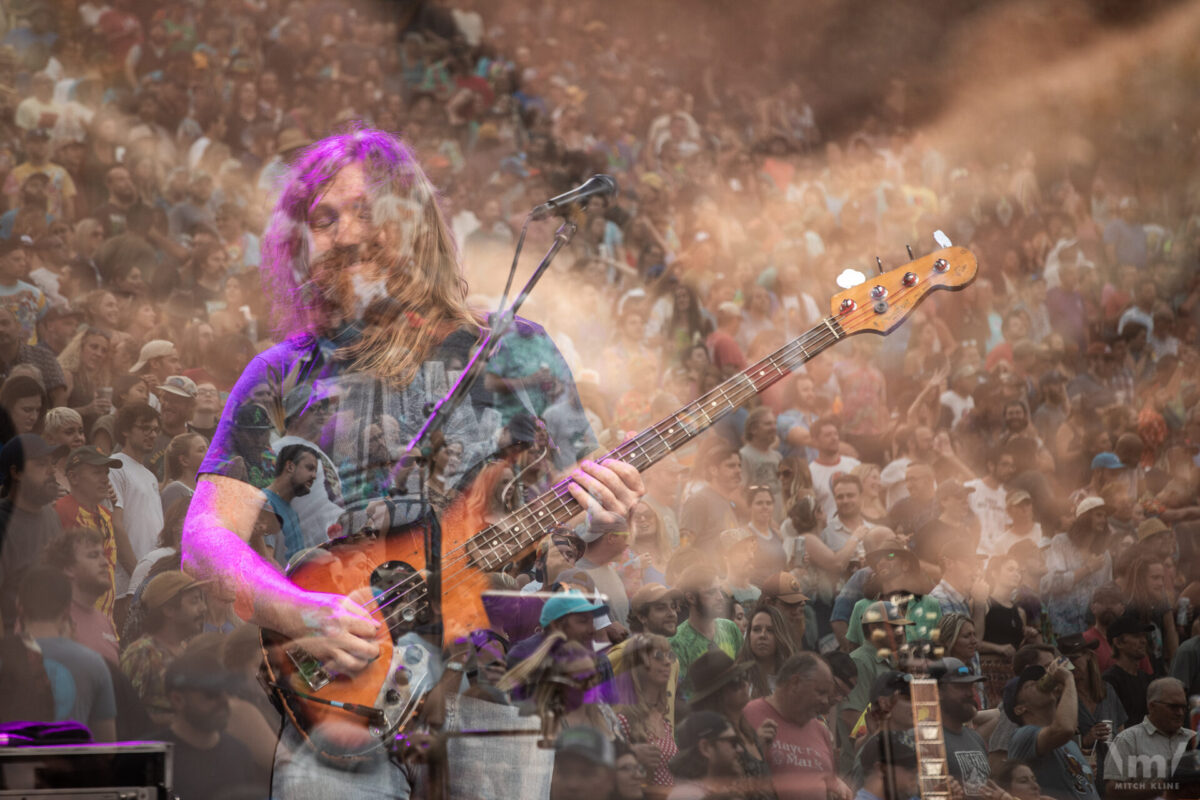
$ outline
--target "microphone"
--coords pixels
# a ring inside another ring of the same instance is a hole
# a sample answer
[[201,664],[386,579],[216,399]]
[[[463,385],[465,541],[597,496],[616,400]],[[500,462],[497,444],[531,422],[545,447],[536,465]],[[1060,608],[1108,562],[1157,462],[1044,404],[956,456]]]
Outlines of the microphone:
[[579,186],[553,198],[535,208],[531,215],[533,220],[541,220],[554,214],[559,214],[575,204],[586,201],[592,197],[601,195],[615,196],[618,190],[616,182],[610,175],[596,174]]

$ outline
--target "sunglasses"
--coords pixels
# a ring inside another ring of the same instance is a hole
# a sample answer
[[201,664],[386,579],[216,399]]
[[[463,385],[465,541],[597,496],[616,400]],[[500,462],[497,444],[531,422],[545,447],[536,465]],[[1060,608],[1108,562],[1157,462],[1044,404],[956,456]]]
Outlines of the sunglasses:
[[677,655],[672,651],[654,650],[650,652],[650,657],[655,660],[664,663],[671,663],[677,661]]

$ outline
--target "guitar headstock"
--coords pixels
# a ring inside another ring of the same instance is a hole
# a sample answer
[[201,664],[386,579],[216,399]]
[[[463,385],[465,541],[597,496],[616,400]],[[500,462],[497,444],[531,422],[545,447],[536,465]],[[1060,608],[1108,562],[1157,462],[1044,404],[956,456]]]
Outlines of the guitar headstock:
[[896,327],[928,294],[937,289],[959,290],[970,284],[976,276],[977,264],[975,256],[964,247],[946,247],[887,272],[867,278],[864,282],[834,295],[831,301],[831,310],[846,335],[868,331],[885,335]]

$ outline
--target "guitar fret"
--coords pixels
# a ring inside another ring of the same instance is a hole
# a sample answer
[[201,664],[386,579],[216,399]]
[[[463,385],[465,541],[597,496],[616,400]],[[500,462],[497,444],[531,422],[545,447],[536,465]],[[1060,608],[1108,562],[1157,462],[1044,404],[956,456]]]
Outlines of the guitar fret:
[[835,339],[841,338],[838,333],[834,328],[831,322],[830,318],[825,318],[823,321],[833,335]]

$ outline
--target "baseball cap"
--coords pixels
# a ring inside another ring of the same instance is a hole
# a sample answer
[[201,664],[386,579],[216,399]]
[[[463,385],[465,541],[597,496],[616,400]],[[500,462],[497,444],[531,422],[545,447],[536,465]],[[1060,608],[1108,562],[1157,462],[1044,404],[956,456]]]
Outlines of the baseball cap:
[[891,602],[880,600],[871,603],[864,609],[861,620],[863,625],[882,623],[894,625],[910,625],[914,623],[901,615],[897,607]]
[[262,405],[255,403],[246,403],[239,407],[235,415],[235,426],[241,430],[269,430],[273,428],[268,411]]
[[129,370],[130,373],[138,373],[145,367],[150,360],[171,355],[176,353],[175,345],[169,341],[163,340],[151,340],[144,345],[141,349],[138,360]]
[[873,567],[875,563],[884,558],[902,558],[915,563],[917,559],[914,553],[908,549],[904,543],[898,539],[893,538],[885,541],[877,548],[865,554],[865,562],[867,566]]
[[0,256],[5,255],[19,248],[34,248],[34,241],[29,235],[19,235],[0,240]]
[[938,674],[937,679],[939,684],[952,684],[977,683],[986,680],[983,676],[975,674],[971,668],[958,658],[946,657],[941,660],[940,668],[936,670]]
[[787,603],[797,603],[810,600],[801,590],[799,582],[794,575],[788,572],[780,572],[765,581],[761,587],[762,594],[766,597],[775,598]]
[[1006,497],[1006,507],[1018,505],[1024,502],[1032,502],[1032,498],[1028,491],[1018,489],[1009,492]]
[[717,312],[720,314],[725,314],[733,316],[740,316],[742,312],[740,307],[735,303],[731,301],[724,301],[717,306]]
[[612,742],[591,726],[581,725],[566,728],[561,731],[555,743],[555,749],[558,754],[572,754],[583,758],[597,765],[612,769],[615,765],[615,752]]
[[545,627],[552,622],[570,614],[586,612],[590,613],[599,610],[602,606],[590,601],[580,593],[574,590],[558,593],[549,598],[543,606],[539,619],[540,626]]
[[197,395],[198,391],[196,384],[193,380],[185,376],[179,375],[172,375],[165,379],[164,383],[156,388],[175,395],[191,399],[195,399]]
[[675,588],[656,583],[646,583],[636,592],[630,600],[630,613],[635,614],[648,606],[664,600],[675,599],[682,599],[682,592]]
[[1112,452],[1101,452],[1094,456],[1091,462],[1091,469],[1125,469],[1124,465],[1116,454]]
[[1004,687],[1002,699],[1002,707],[1007,717],[1016,724],[1020,724],[1020,719],[1015,713],[1015,708],[1021,687],[1026,683],[1039,680],[1046,675],[1046,669],[1040,665],[1034,664],[1025,667],[1019,675],[1009,680]]
[[696,747],[701,741],[711,739],[719,735],[731,726],[728,720],[722,715],[712,711],[693,711],[680,725],[677,731],[676,738],[680,750],[689,750]]
[[83,464],[106,467],[111,470],[122,467],[121,461],[105,455],[94,446],[81,446],[71,451],[65,463],[64,471],[69,471]]
[[183,592],[207,584],[211,581],[197,581],[179,570],[171,570],[159,574],[150,580],[145,586],[141,595],[141,603],[147,609],[161,607]]
[[1097,639],[1089,640],[1084,638],[1083,633],[1075,633],[1057,637],[1056,644],[1058,649],[1065,657],[1073,657],[1089,650],[1094,650],[1098,648],[1100,643]]
[[172,690],[193,689],[209,691],[230,691],[237,687],[238,683],[237,677],[225,668],[217,658],[207,653],[190,653],[186,651],[171,661],[166,668],[164,676],[164,687],[168,692]]
[[57,459],[68,451],[65,445],[54,447],[45,441],[40,435],[30,433],[16,436],[4,445],[0,452],[0,482],[7,481],[11,468],[24,469],[27,460],[51,456]]
[[913,742],[904,734],[908,733],[911,737],[911,732],[889,731],[882,731],[867,739],[860,753],[861,761],[864,772],[868,772],[877,764],[883,764],[890,767],[901,767],[915,770],[917,766],[917,759]]
[[870,702],[874,705],[881,697],[889,697],[898,692],[906,697],[911,697],[911,675],[897,670],[885,670],[877,676],[870,689]]
[[1075,518],[1078,519],[1087,513],[1095,509],[1105,507],[1105,504],[1102,498],[1095,496],[1088,496],[1079,501],[1075,509]]
[[1149,517],[1139,524],[1136,530],[1136,540],[1140,542],[1161,533],[1171,533],[1171,528],[1167,525],[1158,517]]
[[1153,626],[1143,622],[1136,616],[1127,613],[1118,618],[1109,625],[1106,632],[1109,645],[1113,645],[1117,637],[1128,634],[1148,633],[1154,630]]

